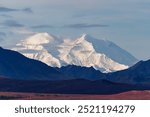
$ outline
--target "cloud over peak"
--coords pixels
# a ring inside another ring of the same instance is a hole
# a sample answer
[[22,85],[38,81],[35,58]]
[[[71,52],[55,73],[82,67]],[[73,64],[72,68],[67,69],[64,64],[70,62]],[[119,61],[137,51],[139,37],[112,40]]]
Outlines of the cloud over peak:
[[31,28],[37,29],[44,28],[54,28],[54,26],[45,24],[44,25],[40,25],[32,26]]
[[78,23],[76,24],[72,24],[66,25],[63,27],[70,28],[78,28],[76,29],[83,28],[97,28],[104,27],[108,27],[110,25],[97,24],[90,24],[82,23]]

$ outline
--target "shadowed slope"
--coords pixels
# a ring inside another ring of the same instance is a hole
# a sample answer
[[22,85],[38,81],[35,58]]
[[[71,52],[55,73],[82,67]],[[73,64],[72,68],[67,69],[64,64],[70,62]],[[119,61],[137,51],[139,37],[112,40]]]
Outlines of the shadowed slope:
[[30,80],[34,79],[41,80],[45,80],[52,79],[50,80],[61,79],[59,78],[64,76],[59,72],[53,68],[39,61],[34,60],[27,58],[21,54],[17,52],[0,48],[0,76],[2,76],[10,78],[19,79]]

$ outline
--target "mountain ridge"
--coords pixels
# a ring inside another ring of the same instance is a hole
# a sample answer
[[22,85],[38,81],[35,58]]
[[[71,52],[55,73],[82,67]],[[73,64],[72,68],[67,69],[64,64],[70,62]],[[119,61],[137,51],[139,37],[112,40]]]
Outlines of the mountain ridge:
[[125,70],[119,71],[112,73],[108,74],[108,79],[112,80],[110,81],[118,82],[122,82],[130,84],[132,83],[134,84],[139,83],[148,84],[149,86],[150,82],[150,59],[146,61],[141,61],[137,63],[131,67]]
[[28,80],[32,79],[45,80],[52,79],[50,80],[56,79],[60,79],[60,76],[64,77],[63,76],[60,72],[53,68],[41,62],[36,60],[30,59],[15,51],[5,49],[1,48],[0,49],[0,76],[4,76],[8,78],[17,79],[21,79]]
[[98,80],[102,80],[102,79],[111,81],[112,82],[120,83],[133,84],[142,84],[149,85],[150,83],[150,60],[145,61],[141,61],[136,64],[133,66],[125,70],[115,72],[111,73],[101,73],[100,71],[96,70],[92,67],[84,67],[71,65],[62,67],[63,68],[53,68],[41,62],[36,60],[30,59],[17,52],[10,50],[0,48],[0,72],[0,76],[7,78],[13,79],[30,80],[55,80],[53,81],[62,80],[82,79],[84,79],[94,81]]
[[[38,33],[20,42],[13,48],[12,49],[19,52],[28,57],[34,59],[39,60],[53,67],[58,67],[70,65],[74,65],[86,67],[94,67],[94,68],[103,72],[112,72],[128,68],[128,65],[130,65],[131,65],[131,62],[127,65],[121,64],[118,62],[113,60],[111,56],[113,55],[108,55],[108,51],[109,49],[109,54],[118,53],[113,56],[116,58],[122,58],[119,60],[128,62],[127,58],[128,59],[132,61],[132,64],[136,61],[138,60],[133,57],[133,56],[129,54],[124,50],[120,48],[116,45],[109,41],[101,40],[96,39],[85,34],[80,37],[75,39],[65,38],[61,38],[51,35],[47,33]],[[98,47],[102,49],[103,47],[105,48],[107,52],[100,51],[100,49],[97,49]],[[114,50],[113,47],[109,47],[109,43],[114,46]],[[123,56],[123,53],[125,53],[125,56]],[[106,45],[104,46],[101,48],[102,45]],[[94,40],[95,41],[90,41],[90,40]],[[116,50],[119,48],[119,51]]]

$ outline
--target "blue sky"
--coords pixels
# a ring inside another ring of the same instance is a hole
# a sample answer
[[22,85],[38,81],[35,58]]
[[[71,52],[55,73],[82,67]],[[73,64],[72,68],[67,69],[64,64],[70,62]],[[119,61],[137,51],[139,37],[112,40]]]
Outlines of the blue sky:
[[149,52],[150,48],[149,43],[150,45],[150,1],[148,0],[31,0],[1,0],[0,3],[0,45],[7,45],[7,47],[19,40],[25,38],[26,36],[34,34],[36,32],[47,32],[51,34],[72,37],[77,37],[84,33],[86,33],[100,39],[106,39],[114,42],[131,53],[132,54],[139,59],[143,59],[145,60],[150,58],[150,54]]

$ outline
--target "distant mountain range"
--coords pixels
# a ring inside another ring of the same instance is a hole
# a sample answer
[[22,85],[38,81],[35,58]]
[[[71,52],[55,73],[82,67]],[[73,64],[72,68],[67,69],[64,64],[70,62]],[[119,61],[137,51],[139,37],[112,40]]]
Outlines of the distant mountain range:
[[30,59],[17,52],[0,48],[0,91],[9,92],[31,92],[38,93],[71,94],[112,94],[133,90],[145,90],[150,89],[150,60],[146,61],[141,61],[136,64],[128,69],[116,72],[110,73],[103,73],[98,70],[96,70],[92,67],[84,67],[71,65],[62,67],[61,68],[55,67],[51,67],[47,65],[46,64],[36,60]]
[[126,69],[130,66],[131,66],[137,62],[137,59],[134,57],[129,53],[118,46],[112,42],[107,40],[103,40],[94,38],[92,36],[88,35],[85,34],[80,37],[75,39],[65,38],[58,37],[53,35],[49,35],[48,33],[38,33],[34,35],[29,37],[30,38],[25,39],[20,42],[13,48],[12,49],[21,53],[27,57],[41,61],[52,67],[59,67],[59,68],[63,66],[72,65],[86,67],[92,67],[95,69],[105,73],[110,72]]
[[92,67],[84,67],[71,65],[62,67],[61,68],[51,67],[41,62],[36,60],[30,59],[17,52],[11,50],[7,50],[2,48],[0,48],[0,76],[13,79],[26,80],[66,80],[77,79],[81,79],[92,80],[90,81],[105,79],[103,80],[108,80],[114,82],[131,84],[135,84],[139,83],[150,84],[150,60],[146,61],[141,61],[136,64],[128,69],[116,72],[110,73],[103,73],[98,70],[96,70]]

